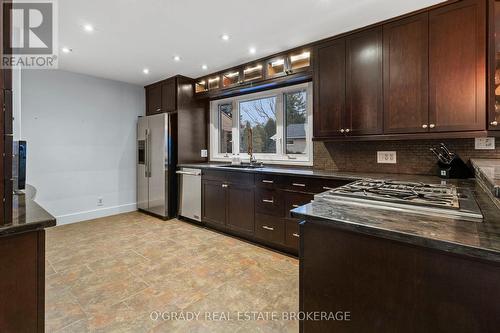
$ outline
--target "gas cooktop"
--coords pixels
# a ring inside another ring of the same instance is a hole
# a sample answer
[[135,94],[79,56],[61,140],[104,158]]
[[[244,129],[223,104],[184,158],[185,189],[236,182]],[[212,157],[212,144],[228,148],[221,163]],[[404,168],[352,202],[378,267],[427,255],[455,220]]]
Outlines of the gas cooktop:
[[470,191],[458,188],[453,185],[448,184],[444,185],[394,181],[374,180],[367,179],[354,182],[315,196],[315,199],[369,206],[380,208],[396,209],[410,212],[476,221],[482,221],[483,217],[473,195]]

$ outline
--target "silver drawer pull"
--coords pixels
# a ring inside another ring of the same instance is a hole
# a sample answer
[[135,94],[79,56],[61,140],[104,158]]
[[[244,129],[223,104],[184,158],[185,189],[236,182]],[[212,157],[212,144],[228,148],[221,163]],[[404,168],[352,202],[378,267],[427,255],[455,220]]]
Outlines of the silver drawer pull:
[[295,204],[293,205],[292,206],[292,207],[297,208],[301,206]]
[[226,184],[222,184],[223,189],[224,188],[227,188],[229,186]]
[[293,183],[292,185],[298,187],[306,187],[306,184],[297,183]]
[[274,203],[274,200],[263,199],[262,202],[267,203]]
[[301,236],[299,234],[295,233],[291,234],[295,237],[299,238]]
[[326,190],[332,190],[335,188],[329,187],[324,186],[323,189]]
[[271,180],[262,180],[262,184],[263,183],[273,184],[275,182]]
[[274,231],[274,228],[266,226],[262,226],[263,229],[271,231]]

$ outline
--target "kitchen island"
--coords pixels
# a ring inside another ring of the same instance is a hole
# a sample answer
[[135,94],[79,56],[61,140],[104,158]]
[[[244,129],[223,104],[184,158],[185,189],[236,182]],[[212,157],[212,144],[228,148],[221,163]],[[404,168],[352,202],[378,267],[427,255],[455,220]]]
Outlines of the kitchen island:
[[303,321],[300,329],[304,332],[435,332],[496,332],[500,326],[500,307],[498,301],[500,294],[500,212],[486,192],[473,180],[453,182],[458,186],[472,190],[484,217],[482,223],[415,214],[395,209],[391,210],[318,200],[293,210],[292,215],[301,219],[300,232],[300,311],[350,312],[350,321]]
[[44,332],[45,284],[45,228],[56,225],[56,220],[35,202],[23,196],[14,196],[13,219],[12,223],[0,226],[0,332]]

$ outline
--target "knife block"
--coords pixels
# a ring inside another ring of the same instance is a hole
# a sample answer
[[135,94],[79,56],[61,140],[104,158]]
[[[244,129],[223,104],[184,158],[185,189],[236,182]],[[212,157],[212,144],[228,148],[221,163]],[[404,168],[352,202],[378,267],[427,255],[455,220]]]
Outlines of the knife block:
[[473,174],[471,170],[461,158],[456,154],[449,164],[438,161],[439,171],[439,177],[449,179],[449,178],[462,179],[472,178]]

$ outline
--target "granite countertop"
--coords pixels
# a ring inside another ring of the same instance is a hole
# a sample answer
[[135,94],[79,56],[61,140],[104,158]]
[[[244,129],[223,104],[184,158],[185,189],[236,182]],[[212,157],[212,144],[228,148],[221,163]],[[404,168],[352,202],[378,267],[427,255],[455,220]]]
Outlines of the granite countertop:
[[187,163],[185,164],[179,164],[178,167],[195,168],[201,169],[218,170],[240,172],[273,174],[306,177],[336,179],[349,180],[356,181],[356,180],[369,178],[376,179],[387,179],[418,182],[433,183],[440,183],[441,179],[435,176],[419,175],[391,174],[372,173],[344,172],[319,170],[308,167],[271,165],[266,165],[262,168],[236,168],[228,167],[229,163]]
[[482,183],[495,197],[500,198],[500,159],[471,159],[471,163],[474,169],[476,176]]
[[13,198],[13,220],[11,224],[0,226],[0,236],[9,235],[24,232],[42,229],[56,225],[56,219],[41,207],[34,201],[25,197],[24,195],[15,195]]
[[484,222],[475,222],[444,218],[384,209],[364,207],[360,209],[349,204],[334,203],[317,200],[308,204],[292,210],[292,215],[298,218],[318,220],[327,223],[334,223],[337,228],[421,246],[495,262],[500,263],[500,212],[484,189],[474,180],[466,180],[462,181],[451,181],[460,187],[472,189],[484,217]]

